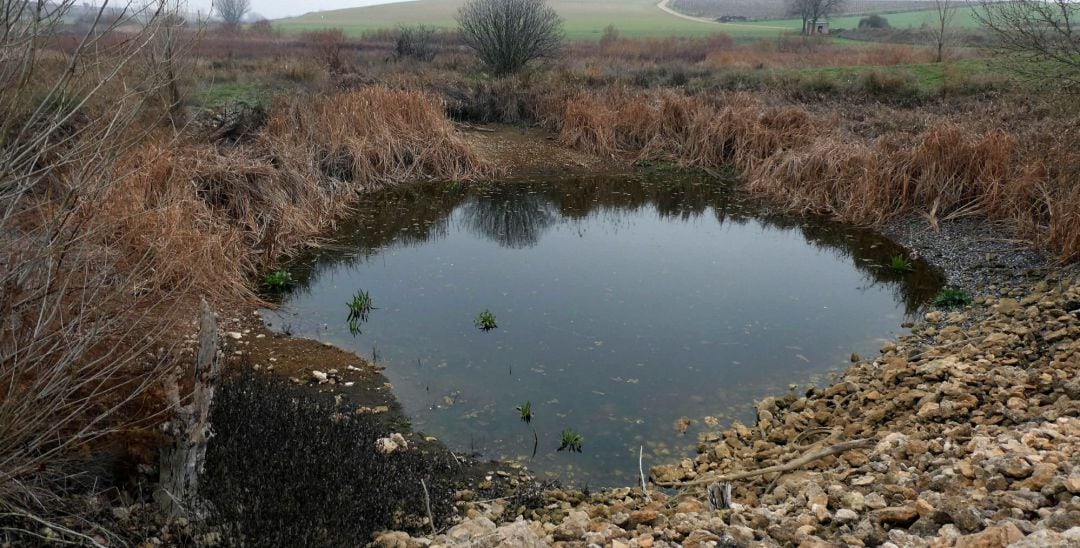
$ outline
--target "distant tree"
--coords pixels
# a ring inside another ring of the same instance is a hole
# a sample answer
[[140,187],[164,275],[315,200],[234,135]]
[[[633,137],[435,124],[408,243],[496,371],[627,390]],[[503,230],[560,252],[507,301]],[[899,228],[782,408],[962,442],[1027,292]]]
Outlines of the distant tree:
[[872,14],[859,20],[858,24],[858,28],[863,29],[886,29],[891,28],[891,26],[886,18],[878,14]]
[[458,13],[457,18],[467,45],[476,51],[481,60],[500,76],[518,71],[531,61],[552,56],[558,51],[563,37],[561,17],[543,0],[467,0]]
[[943,51],[948,31],[951,26],[956,12],[953,0],[934,0],[935,4],[936,16],[934,23],[931,28],[931,34],[935,40],[937,51],[936,58],[936,62],[942,62],[943,58]]
[[613,25],[608,25],[603,30],[599,43],[603,48],[619,41],[620,35],[618,29]]
[[226,27],[234,28],[239,26],[245,17],[251,9],[251,5],[250,0],[215,0],[214,4]]
[[999,2],[995,0],[981,0],[975,11],[975,17],[996,37],[995,46],[1001,53],[1008,54],[1003,58],[1017,73],[1034,78],[1047,85],[1063,85],[1074,90],[1080,89],[1080,33],[1076,24],[1080,19],[1080,3],[1072,0],[1014,0],[1007,2]]
[[801,32],[806,33],[808,22],[818,22],[826,18],[830,15],[837,13],[843,8],[845,0],[788,0],[788,14],[796,17],[800,17],[802,21],[802,27]]

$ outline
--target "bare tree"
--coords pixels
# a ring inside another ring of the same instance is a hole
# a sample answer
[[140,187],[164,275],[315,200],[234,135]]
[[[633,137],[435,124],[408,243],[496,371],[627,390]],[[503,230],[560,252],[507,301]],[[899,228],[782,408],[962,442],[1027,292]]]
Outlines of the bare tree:
[[[153,250],[134,251],[122,242],[123,229],[146,219],[147,215],[102,216],[103,206],[129,190],[118,187],[138,168],[125,159],[148,135],[160,133],[160,120],[169,115],[159,100],[174,98],[179,34],[178,0],[102,2],[85,8],[94,14],[83,18],[78,35],[67,27],[78,0],[6,0],[0,4],[0,195],[0,379],[0,523],[5,531],[30,528],[31,538],[44,524],[59,532],[66,543],[99,544],[62,524],[48,524],[50,514],[62,510],[57,491],[70,482],[71,464],[80,447],[142,419],[122,412],[160,381],[171,350],[161,346],[161,333],[174,329],[178,303],[150,286],[155,262]],[[145,64],[148,50],[159,52]]]
[[936,12],[935,11],[936,18],[934,26],[930,29],[936,44],[936,62],[940,63],[943,59],[943,52],[948,30],[951,26],[956,12],[953,0],[934,0]]
[[226,27],[234,28],[238,27],[251,9],[251,4],[250,0],[215,0],[214,4]]
[[976,18],[999,39],[995,41],[997,50],[1007,55],[1003,58],[1017,73],[1037,79],[1047,85],[1061,85],[1075,89],[1080,86],[1080,3],[1072,0],[1015,0],[1004,2],[982,0],[975,12]]
[[518,71],[531,61],[552,56],[557,53],[563,37],[561,17],[544,0],[467,0],[458,13],[457,18],[467,44],[476,51],[482,61],[498,75],[504,75]]
[[792,16],[800,17],[802,21],[802,34],[807,32],[807,23],[812,22],[816,23],[826,18],[830,15],[837,13],[843,8],[844,0],[789,0],[788,9],[788,14]]

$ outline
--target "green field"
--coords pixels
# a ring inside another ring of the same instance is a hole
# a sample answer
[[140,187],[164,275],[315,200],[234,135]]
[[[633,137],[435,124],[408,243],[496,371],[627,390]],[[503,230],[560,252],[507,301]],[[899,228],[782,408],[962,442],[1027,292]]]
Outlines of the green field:
[[[658,8],[655,0],[551,0],[551,4],[563,18],[567,38],[573,40],[594,40],[599,38],[606,26],[613,25],[625,37],[703,36],[719,32],[725,33],[740,41],[773,38],[785,32],[798,32],[802,21],[795,19],[764,20],[741,23],[713,23],[690,20],[667,13]],[[286,32],[300,32],[334,27],[343,29],[347,34],[356,36],[368,31],[420,24],[445,28],[456,27],[455,14],[465,0],[416,0],[389,4],[309,13],[302,16],[274,21],[277,27]],[[930,22],[937,16],[935,10],[884,13],[894,28],[917,27]],[[954,18],[953,27],[977,27],[972,8],[961,8]],[[833,28],[855,28],[863,15],[837,16],[830,20]]]
[[[882,13],[893,28],[917,28],[924,24],[933,25],[938,15],[937,10],[920,10],[889,13]],[[974,28],[980,25],[976,18],[973,7],[963,7],[957,9],[949,26],[965,28]],[[765,20],[740,23],[740,25],[766,27],[771,29],[780,28],[786,28],[797,31],[801,25],[801,19],[783,19],[781,20]],[[835,29],[848,29],[857,28],[859,20],[866,15],[848,15],[830,18],[830,26]]]
[[[738,39],[748,39],[774,36],[780,31],[759,26],[697,22],[672,15],[660,10],[654,0],[551,0],[551,4],[564,19],[564,29],[569,40],[598,39],[607,25],[614,25],[624,37],[701,36],[722,32],[727,33]],[[338,26],[351,35],[359,35],[366,31],[420,24],[447,28],[456,27],[455,16],[463,0],[417,0],[409,2],[310,13],[303,16],[275,21],[277,27],[287,32],[303,31]]]

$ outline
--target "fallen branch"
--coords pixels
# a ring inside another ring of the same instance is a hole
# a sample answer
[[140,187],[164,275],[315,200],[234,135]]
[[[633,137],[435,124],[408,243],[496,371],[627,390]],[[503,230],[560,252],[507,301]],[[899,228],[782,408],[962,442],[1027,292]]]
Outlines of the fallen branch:
[[648,492],[647,488],[647,484],[645,476],[643,472],[643,446],[639,446],[639,471],[643,493],[647,502],[651,502],[651,498]]
[[715,482],[729,482],[772,473],[785,472],[797,469],[810,463],[824,458],[858,448],[867,447],[874,442],[870,439],[860,439],[839,443],[831,446],[802,456],[782,465],[777,465],[751,471],[745,471],[722,475],[715,475],[684,482],[655,482],[657,486],[668,487],[676,487],[696,485]]
[[433,514],[431,509],[429,493],[424,479],[420,479],[420,483],[422,487],[424,495],[424,500],[431,531],[433,537],[437,535]]
[[493,129],[480,127],[469,124],[461,123],[455,123],[455,125],[465,130],[469,130],[481,132],[493,133],[497,131]]

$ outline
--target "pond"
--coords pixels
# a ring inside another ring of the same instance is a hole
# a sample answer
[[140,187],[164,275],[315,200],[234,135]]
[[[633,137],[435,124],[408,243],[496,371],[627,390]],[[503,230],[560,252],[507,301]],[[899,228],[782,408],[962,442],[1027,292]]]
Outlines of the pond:
[[[694,455],[698,431],[728,426],[734,419],[752,423],[754,401],[812,383],[825,384],[827,373],[847,368],[853,351],[869,356],[940,289],[941,275],[916,259],[910,272],[897,272],[888,265],[903,249],[870,231],[768,213],[717,180],[694,176],[653,174],[476,185],[433,183],[407,185],[366,195],[326,248],[299,263],[294,272],[300,286],[283,297],[281,309],[264,315],[272,328],[332,343],[379,360],[415,429],[443,440],[451,449],[490,458],[518,460],[535,473],[578,485],[604,486],[634,483],[639,447],[645,447],[646,466]],[[348,303],[358,291],[368,292],[375,308],[363,323],[348,323]],[[582,452],[557,451],[565,428],[582,436]],[[487,332],[477,328],[473,320],[488,309],[499,326]],[[526,424],[516,408],[530,402],[532,421]]]

